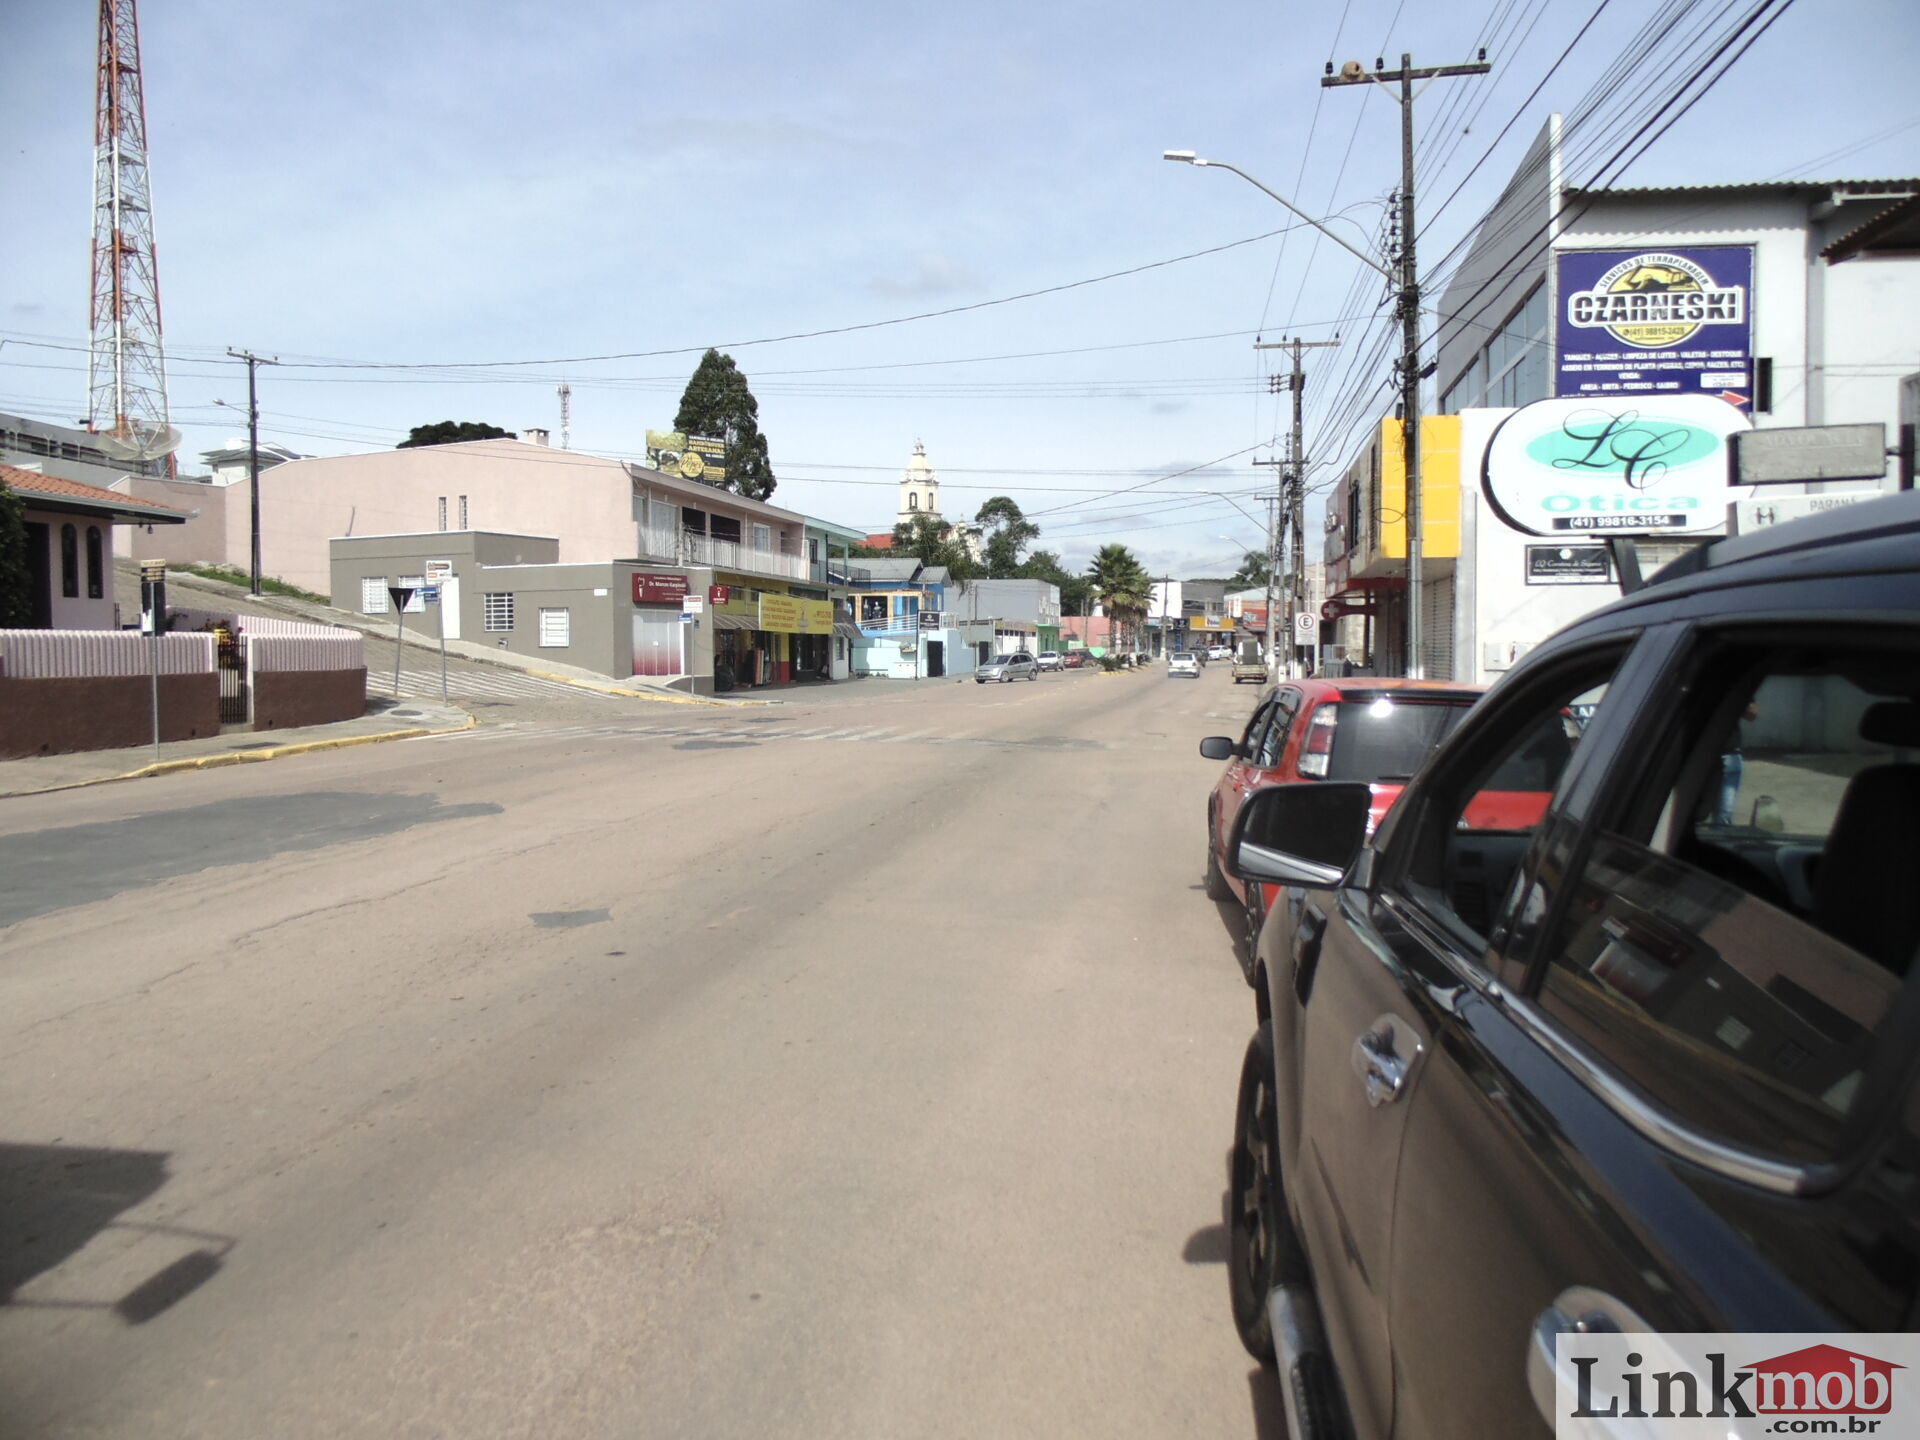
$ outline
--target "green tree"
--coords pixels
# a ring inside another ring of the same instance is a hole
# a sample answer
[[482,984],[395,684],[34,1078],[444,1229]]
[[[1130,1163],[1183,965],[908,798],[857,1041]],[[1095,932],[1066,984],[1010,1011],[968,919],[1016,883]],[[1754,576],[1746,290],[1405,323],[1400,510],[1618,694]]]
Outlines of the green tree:
[[[1125,545],[1113,543],[1100,547],[1086,571],[1091,591],[1110,617],[1116,648],[1138,648],[1138,627],[1149,611],[1153,580],[1136,556]],[[1130,632],[1133,639],[1123,647],[1120,637]]]
[[894,527],[892,553],[897,556],[913,556],[927,566],[944,566],[962,591],[966,582],[978,576],[979,568],[953,526],[936,515],[921,513]]
[[745,379],[730,356],[708,348],[685,387],[673,428],[684,435],[722,439],[727,447],[725,489],[763,502],[771,496],[778,484],[770,463],[768,445],[757,424],[758,405]]
[[974,519],[985,528],[983,556],[988,576],[998,579],[1020,577],[1023,554],[1040,534],[1040,527],[1026,519],[1019,505],[1008,496],[996,496],[983,503]]
[[0,628],[21,628],[27,624],[31,611],[24,504],[4,481],[0,479]]
[[395,448],[413,448],[496,438],[517,438],[516,434],[486,422],[458,422],[447,420],[412,428],[407,439]]
[[1227,582],[1230,587],[1235,589],[1260,588],[1267,585],[1270,572],[1270,559],[1266,552],[1261,550],[1249,550],[1244,553],[1239,569]]

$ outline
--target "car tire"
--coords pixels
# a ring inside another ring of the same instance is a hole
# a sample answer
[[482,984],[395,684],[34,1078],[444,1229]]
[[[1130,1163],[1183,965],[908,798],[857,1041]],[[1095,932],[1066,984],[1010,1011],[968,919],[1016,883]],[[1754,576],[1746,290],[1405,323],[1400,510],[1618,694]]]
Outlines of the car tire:
[[1243,973],[1249,985],[1254,985],[1258,969],[1258,954],[1260,931],[1266,919],[1263,900],[1264,890],[1258,881],[1248,881],[1245,885],[1245,900],[1243,908],[1244,924],[1241,949]]
[[1036,669],[1029,672],[1028,680],[1032,681],[1037,681],[1038,674],[1038,670]]
[[1264,1364],[1274,1364],[1275,1352],[1266,1303],[1270,1290],[1279,1284],[1300,1282],[1306,1278],[1305,1256],[1286,1209],[1280,1157],[1274,1051],[1271,1023],[1259,1026],[1246,1050],[1240,1080],[1230,1165],[1227,1214],[1230,1296],[1235,1327],[1248,1353]]
[[1223,901],[1233,899],[1233,894],[1226,878],[1219,865],[1213,842],[1213,827],[1210,816],[1207,859],[1204,881],[1204,892],[1210,900]]

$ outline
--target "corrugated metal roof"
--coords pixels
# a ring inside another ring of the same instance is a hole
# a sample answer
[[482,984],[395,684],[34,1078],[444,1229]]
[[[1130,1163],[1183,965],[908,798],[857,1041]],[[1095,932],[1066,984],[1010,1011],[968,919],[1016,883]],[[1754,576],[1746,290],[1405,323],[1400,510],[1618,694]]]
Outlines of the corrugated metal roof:
[[1575,186],[1564,186],[1562,194],[1594,197],[1607,196],[1639,198],[1694,197],[1777,194],[1824,195],[1835,192],[1864,196],[1912,194],[1920,190],[1920,177],[1895,179],[1795,180],[1730,183],[1690,186],[1613,187],[1591,189]]
[[1837,263],[1862,252],[1880,250],[1920,250],[1920,194],[1892,205],[1824,248],[1820,254],[1831,263]]

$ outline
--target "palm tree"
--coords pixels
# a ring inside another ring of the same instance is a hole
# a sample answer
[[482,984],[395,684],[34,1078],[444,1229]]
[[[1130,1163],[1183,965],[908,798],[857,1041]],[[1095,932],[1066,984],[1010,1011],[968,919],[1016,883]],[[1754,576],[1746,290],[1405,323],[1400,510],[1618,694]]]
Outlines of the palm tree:
[[1130,624],[1136,627],[1149,611],[1153,580],[1137,557],[1125,545],[1113,543],[1100,547],[1089,566],[1087,577],[1092,593],[1106,611],[1112,623],[1116,648],[1122,626]]

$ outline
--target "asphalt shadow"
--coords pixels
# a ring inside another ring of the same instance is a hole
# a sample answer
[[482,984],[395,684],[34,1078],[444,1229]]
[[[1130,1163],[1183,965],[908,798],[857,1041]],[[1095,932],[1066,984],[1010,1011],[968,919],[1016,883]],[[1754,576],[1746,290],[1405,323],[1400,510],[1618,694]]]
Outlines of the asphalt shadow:
[[416,826],[503,812],[493,803],[446,805],[433,795],[311,792],[232,799],[116,820],[0,836],[0,876],[7,877],[0,895],[0,929],[35,917],[222,866],[262,860],[281,853],[317,850],[396,834]]

